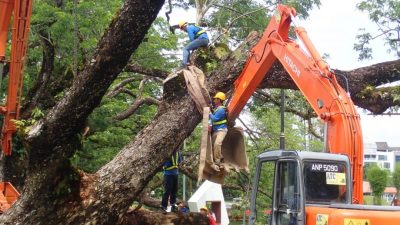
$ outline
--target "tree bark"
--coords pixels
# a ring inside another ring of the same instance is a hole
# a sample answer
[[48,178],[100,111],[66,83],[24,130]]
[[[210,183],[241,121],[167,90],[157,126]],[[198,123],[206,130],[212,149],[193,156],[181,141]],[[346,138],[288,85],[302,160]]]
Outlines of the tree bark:
[[[126,183],[125,179],[99,188],[95,184],[102,184],[107,177],[105,173],[100,172],[93,176],[83,177],[71,168],[68,160],[80,146],[77,136],[89,114],[97,107],[109,86],[126,65],[131,55],[141,42],[164,2],[163,0],[127,0],[115,19],[111,23],[101,40],[93,56],[79,76],[75,78],[72,86],[68,91],[63,99],[57,103],[43,119],[33,126],[25,138],[25,143],[28,155],[28,166],[26,182],[20,198],[14,206],[0,217],[1,224],[113,224],[117,223],[131,202],[125,200],[123,204],[109,198],[111,193],[101,191],[100,189],[114,190],[114,185]],[[132,196],[135,191],[129,191],[125,190],[124,194]],[[142,182],[146,181],[139,178]],[[95,208],[100,205],[99,209]]]

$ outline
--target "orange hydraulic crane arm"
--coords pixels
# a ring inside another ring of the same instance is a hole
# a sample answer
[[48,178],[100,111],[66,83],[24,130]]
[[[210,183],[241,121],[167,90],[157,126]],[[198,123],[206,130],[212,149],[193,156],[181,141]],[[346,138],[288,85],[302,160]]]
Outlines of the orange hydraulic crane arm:
[[314,47],[303,28],[299,27],[295,27],[295,33],[303,43],[306,51],[303,51],[298,44],[291,40],[288,36],[290,25],[296,13],[295,9],[282,5],[278,5],[278,13],[273,16],[261,39],[252,50],[245,67],[241,74],[235,82],[235,87],[234,92],[228,106],[229,118],[232,122],[239,114],[252,94],[263,79],[274,62],[277,58],[286,70],[317,114],[321,120],[325,122],[327,127],[326,142],[326,151],[339,154],[346,154],[350,159],[352,165],[353,185],[353,202],[361,204],[363,200],[362,183],[363,172],[362,171],[363,149],[362,136],[360,124],[360,118],[349,95],[338,83],[334,75],[330,70]]
[[4,114],[4,119],[2,131],[2,147],[5,155],[10,155],[12,147],[11,145],[12,135],[16,130],[15,126],[12,120],[17,119],[19,115],[20,100],[22,93],[22,88],[23,72],[29,33],[32,8],[32,0],[0,0],[0,61],[1,67],[5,62],[6,44],[11,15],[13,15],[12,38],[11,43],[10,70],[8,84],[7,101],[5,106],[0,106],[0,113]]

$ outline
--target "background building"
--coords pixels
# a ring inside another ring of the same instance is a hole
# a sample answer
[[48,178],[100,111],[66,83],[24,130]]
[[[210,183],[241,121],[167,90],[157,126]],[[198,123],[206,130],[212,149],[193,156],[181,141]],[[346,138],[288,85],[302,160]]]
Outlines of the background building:
[[394,172],[396,161],[400,164],[400,147],[389,147],[387,143],[388,142],[376,142],[372,143],[364,143],[364,165],[371,164],[375,164],[379,166],[380,168],[389,170],[390,172]]

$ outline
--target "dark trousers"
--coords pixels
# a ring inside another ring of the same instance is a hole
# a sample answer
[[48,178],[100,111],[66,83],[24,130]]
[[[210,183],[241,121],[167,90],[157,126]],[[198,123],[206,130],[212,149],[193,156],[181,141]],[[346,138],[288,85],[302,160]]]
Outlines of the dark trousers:
[[164,175],[164,192],[162,198],[162,202],[161,204],[165,209],[168,205],[168,198],[171,206],[175,204],[176,202],[176,196],[178,188],[178,175]]

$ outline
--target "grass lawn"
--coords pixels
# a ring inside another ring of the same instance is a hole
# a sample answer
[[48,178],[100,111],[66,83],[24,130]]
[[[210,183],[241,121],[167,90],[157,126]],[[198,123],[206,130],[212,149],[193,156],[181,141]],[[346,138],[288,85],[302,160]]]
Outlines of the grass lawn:
[[[373,205],[373,196],[364,196],[364,204],[367,205]],[[387,200],[382,199],[382,201],[381,199],[382,205],[390,205],[390,202],[385,201]]]

